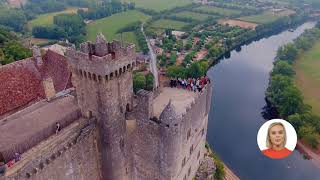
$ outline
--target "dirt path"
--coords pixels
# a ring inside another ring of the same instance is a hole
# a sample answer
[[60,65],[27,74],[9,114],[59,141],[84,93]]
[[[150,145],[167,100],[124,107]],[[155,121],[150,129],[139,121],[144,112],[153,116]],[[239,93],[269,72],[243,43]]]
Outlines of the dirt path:
[[302,143],[299,141],[297,142],[297,146],[303,153],[307,154],[307,156],[311,158],[311,160],[316,166],[320,168],[320,154],[317,154],[310,149],[310,148],[306,146]]

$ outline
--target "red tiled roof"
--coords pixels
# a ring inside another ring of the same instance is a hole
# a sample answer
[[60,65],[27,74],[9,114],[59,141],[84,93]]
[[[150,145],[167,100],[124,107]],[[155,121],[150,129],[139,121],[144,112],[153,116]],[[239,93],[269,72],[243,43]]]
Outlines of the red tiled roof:
[[59,92],[68,88],[72,87],[71,84],[71,74],[68,68],[66,57],[59,54],[53,51],[49,50],[48,50],[46,54],[43,57],[44,64],[43,71],[43,77],[50,77],[53,79],[54,85],[56,92]]
[[0,114],[3,114],[14,109],[27,104],[35,99],[44,97],[43,89],[41,85],[41,75],[35,65],[33,58],[30,58],[8,64],[0,67]]
[[0,66],[0,115],[6,113],[22,106],[26,105],[32,101],[44,98],[44,91],[41,82],[43,78],[50,77],[53,79],[54,84],[56,92],[61,91],[72,86],[70,80],[70,72],[68,69],[66,59],[65,57],[54,52],[49,50],[43,57],[43,65],[40,71],[35,64],[34,58],[29,58],[8,64],[9,65]]

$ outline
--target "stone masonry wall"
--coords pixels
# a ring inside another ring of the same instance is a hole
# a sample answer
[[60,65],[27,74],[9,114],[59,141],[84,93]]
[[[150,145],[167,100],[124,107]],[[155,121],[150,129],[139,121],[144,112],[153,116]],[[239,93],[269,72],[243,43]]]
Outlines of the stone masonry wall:
[[60,134],[52,136],[47,140],[34,147],[22,155],[22,159],[6,172],[6,177],[0,177],[0,180],[23,180],[27,179],[34,180],[101,180],[99,154],[97,147],[97,132],[95,123],[87,124],[88,120],[80,121],[72,124],[65,129],[62,130]]
[[182,116],[182,120],[177,137],[179,143],[176,145],[180,147],[180,151],[175,158],[175,169],[178,169],[175,175],[175,179],[180,180],[190,180],[194,177],[202,159],[204,157],[205,149],[205,144],[207,131],[208,117],[208,110],[211,104],[211,84],[208,84],[203,92],[196,98],[194,103],[188,108],[186,113]]
[[122,180],[129,179],[131,169],[129,160],[130,158],[127,149],[128,144],[126,136],[126,119],[125,121],[126,111],[131,111],[133,90],[132,68],[135,64],[134,46],[121,46],[121,43],[117,42],[108,43],[100,33],[97,37],[96,44],[86,43],[81,44],[81,52],[74,49],[67,50],[68,63],[72,71],[72,81],[76,89],[79,106],[83,115],[89,117],[94,116],[97,120],[97,124],[100,140],[98,144],[101,154],[101,170],[103,179]]
[[[169,126],[160,122],[148,119],[145,118],[149,116],[140,115],[137,119],[137,123],[134,139],[133,149],[135,172],[134,180],[190,180],[194,177],[202,159],[204,158],[208,119],[208,114],[211,103],[211,84],[208,84],[203,93],[198,95],[194,102],[191,106],[187,108],[186,112],[182,117],[178,117],[180,123]],[[146,98],[144,102],[140,102],[140,104],[147,104],[148,98]],[[147,110],[144,106],[136,108],[143,108]]]

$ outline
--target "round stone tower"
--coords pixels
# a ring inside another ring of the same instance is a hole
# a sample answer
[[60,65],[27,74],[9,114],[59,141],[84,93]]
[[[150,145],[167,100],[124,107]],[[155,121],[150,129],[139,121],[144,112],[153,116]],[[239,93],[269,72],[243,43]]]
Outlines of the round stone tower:
[[70,48],[67,52],[68,63],[72,72],[72,82],[76,89],[78,104],[84,117],[96,117],[99,129],[101,161],[101,170],[103,179],[122,180],[130,179],[130,177],[127,150],[126,126],[125,113],[132,109],[133,95],[132,68],[135,64],[135,49],[134,45],[124,45],[117,41],[107,42],[101,33],[97,35],[96,43],[87,42],[80,44],[80,51]]

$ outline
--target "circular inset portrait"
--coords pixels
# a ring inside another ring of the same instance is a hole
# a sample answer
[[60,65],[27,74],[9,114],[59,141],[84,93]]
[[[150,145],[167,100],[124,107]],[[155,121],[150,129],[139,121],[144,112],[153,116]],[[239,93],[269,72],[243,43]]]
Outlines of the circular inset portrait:
[[268,157],[274,159],[279,159],[284,158],[288,156],[292,153],[296,146],[297,142],[297,135],[295,130],[293,126],[288,122],[284,120],[280,119],[274,119],[266,122],[261,126],[258,132],[257,138],[257,142],[260,149],[263,154]]

